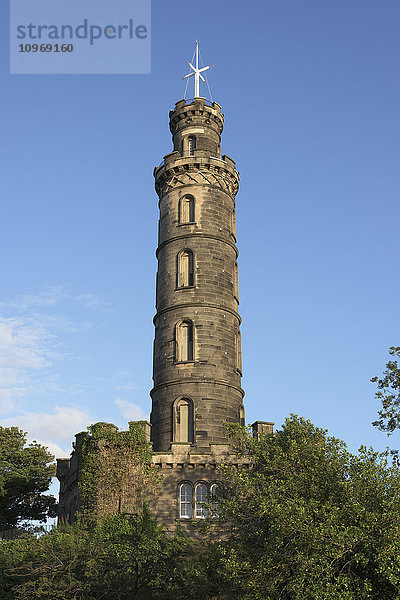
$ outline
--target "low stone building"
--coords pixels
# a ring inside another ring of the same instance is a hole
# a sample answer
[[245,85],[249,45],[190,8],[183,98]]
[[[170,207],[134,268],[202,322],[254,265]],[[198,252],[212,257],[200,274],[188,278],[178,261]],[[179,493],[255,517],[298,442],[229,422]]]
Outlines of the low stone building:
[[[137,514],[146,500],[152,511],[171,533],[176,531],[179,523],[179,528],[189,535],[193,533],[195,520],[206,518],[207,510],[203,503],[211,501],[221,477],[219,466],[230,465],[239,469],[251,469],[251,460],[235,455],[230,444],[211,444],[207,452],[197,452],[189,443],[171,443],[170,449],[163,453],[153,452],[150,437],[151,424],[147,421],[129,422],[129,431],[119,431],[115,425],[108,423],[97,423],[90,428],[92,432],[81,432],[76,434],[70,459],[57,459],[57,476],[60,482],[59,507],[59,522],[74,523],[79,512],[84,511],[97,518],[116,513]],[[273,423],[259,421],[253,424],[253,436],[257,436],[273,432]],[[142,435],[138,445],[121,442],[131,430],[141,431]]]

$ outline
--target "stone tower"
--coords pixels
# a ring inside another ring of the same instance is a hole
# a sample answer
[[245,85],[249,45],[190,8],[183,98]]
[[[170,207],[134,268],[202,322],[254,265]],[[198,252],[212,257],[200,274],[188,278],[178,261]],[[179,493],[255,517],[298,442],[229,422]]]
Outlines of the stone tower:
[[[239,180],[234,161],[221,153],[220,143],[223,126],[221,107],[215,102],[209,103],[197,94],[193,100],[180,100],[170,112],[170,126],[174,149],[154,171],[160,211],[157,256],[158,262],[156,302],[152,403],[151,420],[128,424],[131,431],[143,431],[143,444],[152,444],[151,463],[160,476],[158,492],[147,497],[153,511],[170,532],[180,529],[190,535],[196,535],[195,521],[209,517],[209,502],[212,506],[221,480],[220,464],[228,464],[240,469],[252,468],[248,457],[238,457],[225,433],[224,421],[245,424],[241,379],[242,371],[237,258],[235,201]],[[82,432],[77,434],[71,459],[58,459],[57,475],[60,481],[59,518],[73,522],[81,507],[82,476],[79,457],[88,443],[103,451],[101,455],[105,470],[116,464],[113,447],[107,441],[109,436],[127,440],[127,432],[116,433],[114,424],[97,423],[95,427],[105,438]],[[137,509],[134,491],[146,495],[148,490],[138,490],[138,478],[131,469],[129,459],[126,465],[121,464],[116,482],[118,493],[112,493],[98,476],[91,504],[99,515],[117,512],[134,513]],[[255,437],[272,431],[272,422],[256,421],[252,426]],[[197,78],[195,89],[198,93],[200,70],[196,59],[196,69],[191,65]]]
[[240,328],[236,234],[235,198],[240,180],[234,161],[224,154],[221,158],[221,136],[224,118],[219,104],[198,97],[191,101],[180,100],[170,114],[170,126],[173,142],[173,152],[165,156],[162,165],[153,170],[160,211],[157,256],[158,261],[155,328],[151,425],[154,452],[168,452],[174,444],[186,444],[199,453],[210,451],[210,444],[228,444],[222,421],[244,423]]

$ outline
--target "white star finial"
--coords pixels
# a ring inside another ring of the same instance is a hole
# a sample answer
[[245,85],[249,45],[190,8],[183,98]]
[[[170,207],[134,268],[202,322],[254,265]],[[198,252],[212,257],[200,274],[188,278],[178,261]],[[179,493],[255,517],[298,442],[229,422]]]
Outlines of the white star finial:
[[204,82],[206,82],[205,78],[200,74],[203,72],[214,66],[214,65],[207,66],[200,69],[199,66],[199,48],[198,41],[196,41],[196,46],[195,55],[196,59],[195,66],[188,61],[189,66],[193,71],[183,77],[184,80],[194,75],[195,79],[195,98],[200,97],[200,78]]

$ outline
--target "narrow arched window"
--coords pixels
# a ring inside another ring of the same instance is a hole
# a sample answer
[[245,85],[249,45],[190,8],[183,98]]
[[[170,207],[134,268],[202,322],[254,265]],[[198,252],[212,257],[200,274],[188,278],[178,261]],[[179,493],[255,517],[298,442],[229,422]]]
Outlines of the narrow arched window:
[[207,511],[205,505],[207,501],[207,489],[206,484],[200,483],[195,486],[195,518],[203,518],[207,517]]
[[186,320],[176,325],[176,358],[177,362],[183,362],[190,361],[194,360],[194,345],[193,324],[190,320]]
[[234,267],[234,291],[233,289],[234,296],[238,303],[239,303],[239,281],[238,264],[239,263],[235,262]]
[[231,231],[233,238],[234,236],[235,242],[237,239],[236,220],[236,212],[234,208],[231,214]]
[[192,400],[188,398],[181,398],[176,400],[173,406],[173,442],[192,443],[194,439],[194,413]]
[[243,404],[239,409],[239,422],[240,426],[244,427],[245,425],[245,410]]
[[182,325],[182,360],[193,360],[193,324],[185,321]]
[[188,141],[188,155],[190,156],[194,155],[194,151],[196,147],[196,140],[195,136],[189,136]]
[[185,518],[189,519],[192,518],[192,487],[189,483],[184,483],[180,485],[179,495],[180,509],[180,518]]
[[211,511],[211,516],[213,517],[217,517],[219,516],[218,511],[218,503],[217,499],[218,489],[218,485],[215,483],[210,486],[210,491]]
[[236,338],[236,352],[237,370],[241,375],[242,373],[242,360],[241,339],[241,334],[240,330],[238,330]]
[[179,253],[177,257],[177,288],[186,287],[190,287],[194,285],[193,252],[190,250],[186,250]]
[[189,223],[193,223],[195,220],[195,201],[193,196],[189,195],[182,197],[179,204],[179,224]]

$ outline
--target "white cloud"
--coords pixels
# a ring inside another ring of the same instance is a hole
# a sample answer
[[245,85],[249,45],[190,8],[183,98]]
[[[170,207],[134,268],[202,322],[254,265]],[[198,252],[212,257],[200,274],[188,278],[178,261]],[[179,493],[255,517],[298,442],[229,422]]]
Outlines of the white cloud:
[[104,300],[93,294],[89,293],[85,293],[72,297],[74,301],[81,303],[85,306],[90,309],[99,309],[104,310],[108,307]]
[[84,306],[90,309],[105,309],[107,305],[105,301],[94,294],[88,293],[74,294],[67,290],[66,286],[49,286],[42,291],[37,293],[27,294],[18,297],[10,302],[4,302],[0,303],[0,307],[11,307],[22,312],[30,312],[42,308],[47,308],[56,306],[66,302],[68,303],[75,302]]
[[121,414],[127,421],[142,420],[148,420],[149,416],[147,413],[145,413],[141,407],[133,403],[127,401],[120,398],[116,398],[115,402]]
[[140,388],[139,386],[132,384],[128,384],[130,383],[123,385],[116,385],[115,388],[118,391],[130,391],[139,390]]
[[54,306],[64,299],[65,295],[61,287],[47,287],[44,291],[37,293],[20,296],[10,302],[0,304],[1,307],[11,307],[22,312],[30,311],[37,308]]
[[[36,441],[47,448],[51,454],[53,454],[55,458],[70,458],[71,453],[73,449],[71,444],[69,447],[63,448],[57,444],[51,441],[46,440],[36,439]],[[30,438],[28,441],[32,441]],[[71,441],[72,443],[72,438]]]
[[6,427],[13,426],[17,426],[27,432],[29,440],[40,441],[46,445],[54,444],[53,440],[57,440],[58,443],[65,441],[70,441],[75,434],[86,429],[91,422],[89,414],[87,410],[74,407],[58,406],[53,413],[29,412],[2,420],[1,424]]
[[[73,304],[77,304],[92,311],[105,307],[105,303],[98,297],[89,293],[73,294],[60,285],[59,287],[48,287],[43,291],[18,297],[12,301],[0,303],[0,308],[3,313],[0,317],[0,416],[15,410],[27,400],[40,397],[48,398],[55,393],[67,393],[76,395],[82,391],[84,385],[72,381],[60,382],[61,360],[78,361],[88,358],[67,350],[71,348],[71,334],[75,336],[99,326],[99,323],[73,318],[72,320],[65,315],[70,311]],[[59,313],[60,306],[64,314]]]
[[5,427],[16,426],[27,432],[27,438],[28,442],[35,441],[47,447],[50,452],[57,458],[69,457],[72,450],[71,444],[76,433],[87,430],[85,429],[92,421],[87,410],[71,407],[56,407],[54,413],[37,413],[29,412],[9,418],[1,420],[1,425]]
[[47,365],[48,363],[45,357],[45,344],[49,341],[50,335],[40,324],[29,322],[25,320],[13,318],[4,318],[0,317],[0,368],[4,378],[13,377],[14,368],[41,368]]
[[5,414],[10,412],[14,407],[14,402],[15,398],[19,395],[23,395],[23,390],[16,387],[11,389],[0,388],[0,414]]
[[16,398],[23,396],[29,384],[33,373],[42,372],[52,365],[49,357],[53,336],[39,323],[28,319],[0,317],[0,407],[3,411],[11,409]]

